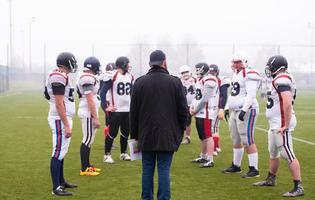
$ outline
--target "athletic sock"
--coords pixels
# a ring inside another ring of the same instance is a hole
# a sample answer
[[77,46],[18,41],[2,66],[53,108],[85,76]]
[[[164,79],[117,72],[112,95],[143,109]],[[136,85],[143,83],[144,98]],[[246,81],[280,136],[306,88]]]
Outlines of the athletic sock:
[[52,181],[53,185],[53,190],[55,190],[59,185],[60,187],[60,175],[61,161],[56,158],[53,158],[52,156],[51,161],[50,168]]
[[211,155],[206,154],[206,160],[208,161],[212,161],[213,163],[213,156]]
[[81,144],[80,150],[81,162],[81,170],[84,171],[85,171],[88,166],[88,152],[87,148],[89,148],[82,143]]
[[301,182],[300,180],[293,180],[294,184],[294,188],[297,188],[298,186]]
[[114,140],[108,135],[107,134],[105,141],[105,155],[110,155],[111,154],[111,150],[113,143]]
[[233,148],[233,164],[239,167],[241,166],[242,159],[244,151],[244,148]]
[[59,177],[60,184],[61,184],[65,183],[64,174],[63,173],[64,169],[63,171],[64,167],[64,159],[61,160],[60,173],[60,179]]
[[249,166],[254,167],[257,171],[258,169],[258,154],[257,152],[255,153],[248,154]]
[[90,160],[90,153],[91,147],[87,147],[87,166],[90,167],[91,167]]

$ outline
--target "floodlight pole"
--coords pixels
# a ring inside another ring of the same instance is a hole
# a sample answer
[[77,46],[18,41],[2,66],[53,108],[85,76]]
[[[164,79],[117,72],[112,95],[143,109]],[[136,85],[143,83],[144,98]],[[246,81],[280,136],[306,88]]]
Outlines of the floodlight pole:
[[14,0],[8,0],[9,4],[9,53],[7,67],[7,76],[6,80],[7,90],[9,90],[9,75],[10,71],[9,71],[10,69],[8,68],[12,68],[13,62],[13,36],[12,31],[13,33],[12,28],[13,28],[12,21],[12,1]]

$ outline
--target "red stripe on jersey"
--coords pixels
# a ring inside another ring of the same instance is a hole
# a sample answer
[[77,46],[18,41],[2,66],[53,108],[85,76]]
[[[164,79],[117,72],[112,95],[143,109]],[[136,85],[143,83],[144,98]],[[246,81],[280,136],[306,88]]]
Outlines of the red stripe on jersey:
[[64,78],[65,78],[66,82],[66,86],[68,83],[68,77],[58,72],[54,72],[50,74],[49,77],[53,76],[54,75],[58,75]]
[[118,75],[119,71],[117,71],[114,75],[112,81],[114,82],[116,79]]
[[280,75],[273,80],[273,82],[280,78],[288,78],[292,83],[292,79],[289,75],[283,74],[281,75]]
[[283,105],[283,100],[281,94],[278,92],[279,99],[280,105],[281,120],[281,127],[284,127],[285,123],[285,119]]
[[116,71],[116,72],[113,77],[112,80],[113,81],[113,85],[111,89],[112,104],[113,105],[115,105],[114,98],[113,88],[114,86],[114,82],[117,78],[119,71]]
[[130,74],[132,78],[131,81],[132,84],[134,80],[134,76],[131,74]]
[[244,69],[243,67],[242,74],[244,78],[246,75],[245,67]]
[[81,76],[80,79],[86,76],[88,76],[94,78],[94,85],[96,85],[96,81],[97,82],[95,77],[93,75],[89,74],[85,74]]
[[250,71],[246,73],[249,74],[257,74],[259,76],[261,75],[257,72],[255,71]]
[[210,81],[208,80],[216,82],[218,81],[214,78],[209,78],[207,79],[203,82]]

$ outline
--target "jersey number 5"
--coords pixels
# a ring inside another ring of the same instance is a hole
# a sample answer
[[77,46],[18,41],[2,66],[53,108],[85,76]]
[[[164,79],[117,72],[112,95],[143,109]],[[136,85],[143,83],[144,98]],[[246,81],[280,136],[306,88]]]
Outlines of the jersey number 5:
[[267,109],[271,109],[273,107],[274,103],[273,99],[270,97],[271,93],[271,91],[268,91],[267,94],[267,103],[266,107]]
[[117,85],[117,94],[120,95],[130,95],[131,91],[132,85],[131,83],[127,83],[119,82]]

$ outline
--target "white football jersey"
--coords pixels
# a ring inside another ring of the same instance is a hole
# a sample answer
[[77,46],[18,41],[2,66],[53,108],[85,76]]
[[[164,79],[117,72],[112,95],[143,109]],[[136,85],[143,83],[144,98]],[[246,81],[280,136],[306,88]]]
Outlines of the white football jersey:
[[208,119],[213,119],[213,120],[217,117],[218,105],[217,96],[219,93],[219,81],[217,77],[210,75],[206,75],[206,76],[198,80],[195,86],[196,88],[196,94],[192,104],[192,105],[195,109],[202,99],[202,98],[207,92],[209,94],[209,98],[206,102],[206,103],[199,111],[194,117]]
[[52,85],[53,83],[57,83],[61,84],[65,86],[64,100],[64,104],[66,109],[66,115],[69,117],[73,117],[75,114],[75,104],[73,95],[74,89],[72,85],[71,81],[67,74],[57,69],[56,69],[50,72],[49,72],[49,73],[46,80],[45,89],[45,94],[44,92],[45,97],[49,102],[50,108],[49,106],[49,111],[48,116],[56,119],[60,119],[60,117],[56,108],[55,99],[55,97],[52,90]]
[[182,78],[181,77],[181,81],[184,87],[184,91],[186,96],[188,106],[190,107],[191,103],[195,96],[195,92],[196,90],[195,86],[197,79],[193,77],[191,77],[187,80],[186,80]]
[[128,72],[124,74],[122,74],[117,70],[116,70],[111,73],[106,74],[103,78],[103,82],[104,81],[112,80],[113,84],[113,85],[109,90],[106,96],[106,100],[108,97],[109,103],[109,105],[113,105],[116,109],[115,113],[116,112],[129,112],[130,107],[131,93],[132,87],[134,80],[134,76],[130,73]]
[[[93,95],[93,100],[95,104],[96,108],[96,111],[98,111],[100,104],[100,99],[98,95],[99,87],[99,80],[98,80],[96,75],[95,75],[84,71],[79,74],[76,86],[77,88],[77,92],[80,100],[78,112],[78,117],[83,118],[91,117],[91,113],[89,109],[86,97],[87,94],[92,93]],[[89,90],[85,90],[83,86],[89,86],[90,88]]]
[[[296,88],[296,84],[294,79],[291,74],[287,73],[282,73],[277,75],[273,80],[269,88],[271,89],[267,92],[267,94],[266,117],[267,117],[271,129],[275,129],[284,126],[284,117],[282,103],[282,99],[280,95],[280,92],[278,92],[278,87],[281,86],[285,86],[289,87],[291,92],[292,98],[292,104],[293,104]],[[289,129],[295,128],[291,126],[295,124],[291,119],[291,121]],[[292,106],[292,115],[294,115],[294,111]]]
[[258,102],[256,96],[257,91],[260,86],[261,82],[261,77],[259,73],[255,70],[249,68],[245,68],[238,72],[234,72],[232,78],[231,82],[232,82],[231,94],[229,95],[227,108],[232,109],[242,109],[246,111],[250,108],[255,108],[257,109],[259,107]]

